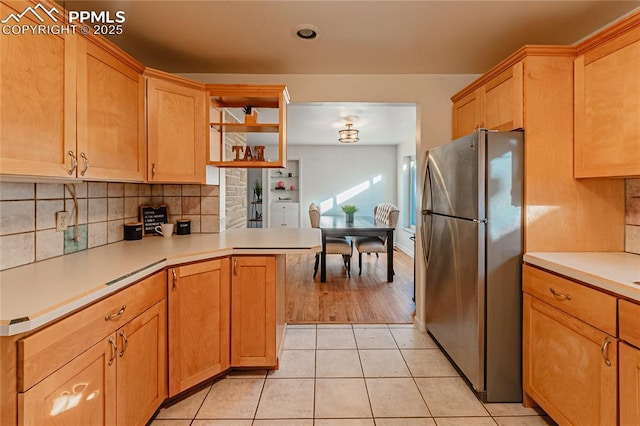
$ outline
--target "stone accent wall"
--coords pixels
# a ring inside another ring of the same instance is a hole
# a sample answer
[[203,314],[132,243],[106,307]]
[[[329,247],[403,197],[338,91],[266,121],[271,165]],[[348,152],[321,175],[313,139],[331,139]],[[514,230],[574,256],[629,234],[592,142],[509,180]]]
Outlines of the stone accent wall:
[[[219,187],[203,185],[176,185],[88,182],[80,182],[71,184],[53,183],[20,183],[0,182],[0,270],[6,269],[123,240],[123,223],[137,222],[140,205],[167,205],[170,223],[175,223],[178,218],[191,218],[191,233],[219,233]],[[64,232],[55,231],[55,213],[59,211],[68,211],[70,227]],[[74,204],[71,191],[75,191],[78,202],[78,232],[80,239],[76,242]]]
[[[247,168],[225,168],[225,229],[247,228]],[[232,147],[237,145],[246,146],[246,134],[242,133],[225,133],[225,158],[229,159],[236,157],[232,151]],[[239,122],[231,114],[225,114],[228,122]]]
[[640,179],[627,179],[625,183],[626,203],[626,217],[625,240],[625,251],[636,254],[640,254]]

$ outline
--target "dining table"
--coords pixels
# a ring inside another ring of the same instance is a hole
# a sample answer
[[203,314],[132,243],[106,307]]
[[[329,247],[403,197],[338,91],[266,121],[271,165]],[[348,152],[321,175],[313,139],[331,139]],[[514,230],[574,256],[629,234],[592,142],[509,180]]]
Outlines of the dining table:
[[322,249],[320,265],[320,282],[326,282],[326,241],[327,237],[378,237],[387,238],[387,282],[393,282],[393,236],[394,228],[382,222],[376,221],[374,217],[360,216],[354,216],[353,221],[347,222],[346,216],[323,216],[320,217],[320,225],[322,240]]

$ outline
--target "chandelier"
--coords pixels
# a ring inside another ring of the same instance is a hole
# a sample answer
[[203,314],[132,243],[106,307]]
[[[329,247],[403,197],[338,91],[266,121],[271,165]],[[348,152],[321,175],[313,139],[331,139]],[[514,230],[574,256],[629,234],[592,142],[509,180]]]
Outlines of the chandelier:
[[357,129],[352,129],[353,123],[346,123],[346,128],[339,131],[339,142],[344,143],[354,143],[358,142],[359,138],[358,136],[359,132]]

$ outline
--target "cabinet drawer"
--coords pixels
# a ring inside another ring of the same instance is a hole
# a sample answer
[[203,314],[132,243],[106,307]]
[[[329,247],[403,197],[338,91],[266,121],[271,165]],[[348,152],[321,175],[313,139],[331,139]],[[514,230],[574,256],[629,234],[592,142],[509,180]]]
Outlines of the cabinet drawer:
[[565,312],[576,317],[613,336],[617,336],[616,318],[617,314],[617,301],[615,297],[564,278],[543,271],[525,264],[523,268],[523,290],[528,293]]
[[297,211],[298,207],[298,203],[275,203],[273,204],[272,205],[272,210],[277,211]]
[[640,348],[640,305],[624,300],[619,300],[619,324],[620,338],[625,341],[639,348]]
[[[24,392],[59,368],[79,355],[129,321],[165,297],[166,291],[166,272],[163,271],[142,280],[113,295],[61,320],[30,336],[18,341],[18,391]],[[112,315],[109,320],[106,315]]]

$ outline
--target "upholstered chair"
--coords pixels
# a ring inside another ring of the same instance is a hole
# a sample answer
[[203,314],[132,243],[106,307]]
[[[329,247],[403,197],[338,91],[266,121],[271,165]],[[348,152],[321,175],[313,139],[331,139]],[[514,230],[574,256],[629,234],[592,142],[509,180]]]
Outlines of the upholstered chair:
[[[344,265],[347,270],[348,276],[351,277],[350,273],[351,267],[351,260],[353,248],[353,242],[347,237],[326,237],[326,254],[338,254],[342,256]],[[320,224],[320,211],[317,205],[313,203],[309,207],[309,216],[312,228],[319,228]],[[316,278],[321,252],[317,252],[315,257],[313,278]]]
[[[379,253],[387,253],[387,250],[394,248],[392,247],[388,247],[386,235],[385,237],[359,237],[355,238],[355,245],[358,252],[359,270],[359,276],[362,272],[362,253],[375,253],[377,257]],[[374,215],[376,222],[383,223],[388,226],[395,228],[397,224],[399,215],[399,211],[397,207],[388,203],[381,203],[374,207]]]

